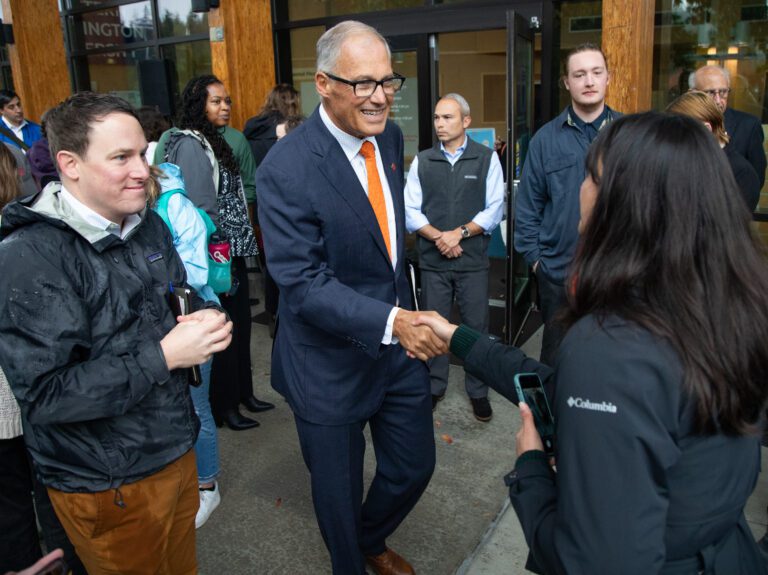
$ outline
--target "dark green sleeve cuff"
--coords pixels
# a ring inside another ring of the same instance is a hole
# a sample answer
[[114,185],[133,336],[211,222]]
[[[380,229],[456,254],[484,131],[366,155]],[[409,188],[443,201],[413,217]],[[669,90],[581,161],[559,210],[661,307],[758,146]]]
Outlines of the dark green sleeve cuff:
[[464,360],[476,342],[482,335],[481,333],[463,324],[457,328],[452,337],[450,343],[450,351],[458,357]]
[[542,460],[548,463],[549,458],[544,451],[534,449],[526,451],[517,458],[515,466],[516,468],[527,461],[532,460]]

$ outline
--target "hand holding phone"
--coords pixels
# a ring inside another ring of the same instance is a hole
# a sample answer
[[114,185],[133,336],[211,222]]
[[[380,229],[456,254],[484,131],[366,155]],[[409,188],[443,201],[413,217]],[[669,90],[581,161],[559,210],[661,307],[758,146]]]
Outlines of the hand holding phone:
[[541,439],[545,453],[550,457],[554,456],[555,431],[554,418],[551,412],[542,383],[538,375],[534,373],[521,373],[514,376],[515,386],[519,401],[526,404],[532,413],[535,425]]

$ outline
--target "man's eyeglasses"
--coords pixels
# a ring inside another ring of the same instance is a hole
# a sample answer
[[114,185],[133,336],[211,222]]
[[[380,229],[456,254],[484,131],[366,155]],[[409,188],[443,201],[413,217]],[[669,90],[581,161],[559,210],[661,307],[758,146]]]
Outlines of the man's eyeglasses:
[[343,83],[352,86],[355,96],[360,97],[371,97],[380,85],[386,95],[392,95],[401,90],[406,78],[396,73],[392,76],[379,81],[373,80],[369,80],[351,81],[334,75],[327,72],[322,72],[329,78],[335,81]]
[[714,97],[725,98],[729,95],[730,89],[726,88],[727,89],[718,89],[704,90],[702,91],[711,97],[714,98]]

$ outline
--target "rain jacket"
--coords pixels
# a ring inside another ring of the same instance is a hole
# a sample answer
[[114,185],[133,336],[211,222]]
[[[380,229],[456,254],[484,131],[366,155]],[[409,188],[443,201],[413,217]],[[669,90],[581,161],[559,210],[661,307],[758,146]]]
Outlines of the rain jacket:
[[[84,221],[60,196],[60,183],[51,183],[38,195],[16,201],[5,208],[0,229],[0,269],[4,270],[0,290],[0,362],[21,408],[25,439],[43,484],[65,492],[97,492],[149,477],[189,451],[196,441],[199,425],[188,390],[187,370],[169,371],[159,341],[177,324],[169,304],[169,282],[178,287],[186,284],[184,268],[163,219],[148,209],[141,215],[142,221],[123,239]],[[192,293],[191,309],[217,306],[205,303]]]

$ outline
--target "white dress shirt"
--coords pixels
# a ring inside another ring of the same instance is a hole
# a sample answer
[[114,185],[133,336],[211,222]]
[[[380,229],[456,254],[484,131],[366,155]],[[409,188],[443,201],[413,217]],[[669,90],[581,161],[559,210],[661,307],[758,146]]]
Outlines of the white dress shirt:
[[124,220],[122,226],[105,218],[80,201],[73,195],[62,185],[60,193],[60,197],[84,220],[91,225],[114,235],[124,240],[130,232],[141,222],[141,216],[137,214],[128,215]]
[[[391,192],[383,165],[380,151],[374,137],[360,139],[345,132],[335,125],[321,103],[319,110],[320,116],[324,124],[339,144],[358,178],[364,191],[368,195],[368,180],[365,159],[360,153],[362,145],[366,140],[373,144],[376,152],[376,162],[385,200],[390,240],[390,246],[392,247],[391,262],[394,270],[397,265],[397,232],[393,201]],[[394,306],[389,315],[382,342],[386,345],[398,343],[397,338],[392,336],[392,330],[395,316],[400,308]]]
[[[500,222],[503,216],[504,188],[503,175],[500,162],[496,153],[493,153],[491,159],[486,180],[486,190],[485,207],[472,218],[473,222],[483,229],[486,235],[490,235]],[[422,210],[423,193],[418,174],[418,156],[416,156],[411,165],[408,175],[405,191],[405,205],[406,227],[409,232],[415,232],[430,223]],[[440,148],[446,159],[454,166],[465,150],[467,145],[467,137],[465,137],[464,143],[452,154],[447,151],[441,142]]]

